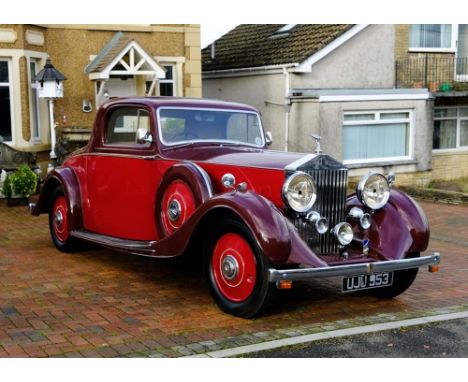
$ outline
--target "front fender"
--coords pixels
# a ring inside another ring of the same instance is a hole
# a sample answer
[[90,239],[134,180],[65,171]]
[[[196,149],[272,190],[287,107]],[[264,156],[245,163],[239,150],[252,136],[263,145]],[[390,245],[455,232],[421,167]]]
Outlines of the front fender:
[[209,234],[209,227],[215,226],[218,220],[227,214],[235,214],[249,227],[263,253],[272,263],[277,264],[285,263],[291,250],[291,244],[289,230],[284,215],[267,199],[251,191],[244,192],[233,192],[221,194],[213,197],[197,209],[186,223],[170,236],[157,243],[156,253],[163,256],[172,254],[172,256],[180,254],[184,251],[191,237],[195,232],[196,228],[204,226],[208,228],[204,233]]
[[[377,211],[373,215],[373,222],[369,232],[369,236],[371,253],[377,257],[383,259],[395,260],[404,258],[409,253],[418,252],[422,252],[427,249],[430,235],[428,223],[427,219],[421,207],[408,195],[398,190],[392,189],[389,201],[385,207]],[[354,206],[364,208],[357,198],[354,194],[347,198],[347,210]]]
[[51,200],[52,194],[57,187],[61,187],[69,203],[69,207],[71,230],[81,229],[83,225],[82,220],[82,211],[80,190],[78,181],[74,172],[71,168],[56,168],[49,173],[45,179],[44,184],[40,193],[38,201],[31,213],[35,216],[49,212],[51,205]]

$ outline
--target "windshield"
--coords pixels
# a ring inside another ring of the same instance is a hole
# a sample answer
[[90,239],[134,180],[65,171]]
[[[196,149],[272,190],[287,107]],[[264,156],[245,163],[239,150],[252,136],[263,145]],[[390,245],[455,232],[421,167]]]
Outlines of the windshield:
[[160,131],[162,142],[167,145],[174,145],[186,142],[204,142],[237,143],[250,145],[260,147],[264,147],[264,139],[260,119],[257,113],[245,111],[202,109],[172,108],[162,108],[158,109],[159,117]]

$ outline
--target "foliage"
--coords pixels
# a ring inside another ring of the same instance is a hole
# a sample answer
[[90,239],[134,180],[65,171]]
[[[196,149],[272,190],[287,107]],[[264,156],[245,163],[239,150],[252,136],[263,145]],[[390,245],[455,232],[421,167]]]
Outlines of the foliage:
[[12,194],[12,184],[11,186],[12,175],[8,174],[10,175],[7,175],[3,184],[2,191],[2,193],[5,197],[10,198]]
[[24,197],[28,197],[36,192],[37,186],[37,176],[26,164],[18,169],[12,174],[9,174],[5,180],[2,192],[7,198],[11,197],[13,193],[20,196]]

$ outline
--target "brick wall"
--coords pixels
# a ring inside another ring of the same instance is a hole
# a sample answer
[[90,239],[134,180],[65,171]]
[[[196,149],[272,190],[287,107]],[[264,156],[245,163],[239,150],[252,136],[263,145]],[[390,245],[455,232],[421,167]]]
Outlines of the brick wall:
[[438,154],[434,154],[432,162],[433,164],[432,176],[432,180],[449,180],[459,178],[468,178],[468,152],[459,152],[461,153]]

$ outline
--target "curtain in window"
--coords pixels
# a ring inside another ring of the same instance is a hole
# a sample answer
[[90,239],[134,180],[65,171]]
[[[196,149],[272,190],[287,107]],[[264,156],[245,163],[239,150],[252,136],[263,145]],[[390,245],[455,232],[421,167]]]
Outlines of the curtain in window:
[[409,127],[408,123],[394,123],[392,124],[373,124],[367,125],[345,126],[343,130],[344,160],[396,157],[400,157],[408,155],[408,133]]
[[410,30],[410,47],[417,48],[451,48],[451,24],[412,24]]
[[434,123],[433,149],[437,149],[456,148],[456,120],[436,120]]

